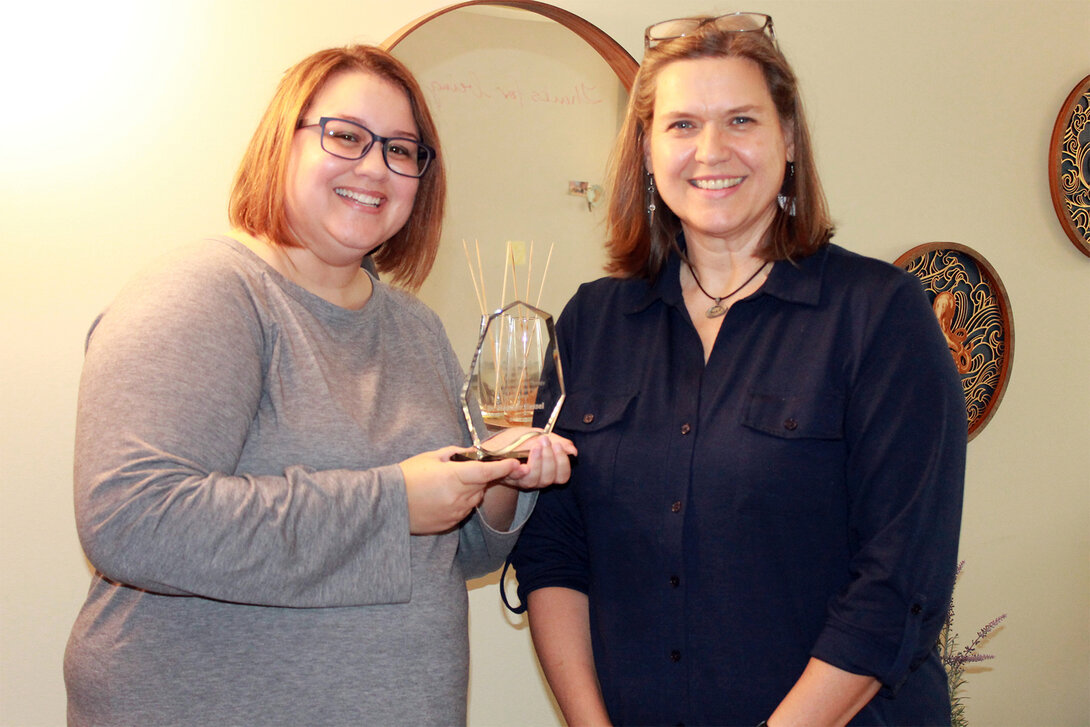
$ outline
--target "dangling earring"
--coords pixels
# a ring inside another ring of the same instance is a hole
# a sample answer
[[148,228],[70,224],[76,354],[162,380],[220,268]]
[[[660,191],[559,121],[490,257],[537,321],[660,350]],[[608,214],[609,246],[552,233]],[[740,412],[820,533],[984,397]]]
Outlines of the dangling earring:
[[786,211],[788,215],[795,216],[796,212],[796,206],[793,193],[794,187],[794,162],[787,162],[785,177],[781,190],[777,197],[777,201],[780,208]]
[[655,199],[655,187],[654,176],[648,172],[648,185],[647,190],[648,206],[647,204],[648,221],[649,227],[653,225],[656,208]]

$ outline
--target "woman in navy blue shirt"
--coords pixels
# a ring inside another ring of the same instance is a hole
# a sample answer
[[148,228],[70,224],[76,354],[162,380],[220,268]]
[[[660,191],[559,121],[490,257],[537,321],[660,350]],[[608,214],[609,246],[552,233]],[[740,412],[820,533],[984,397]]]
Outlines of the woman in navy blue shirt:
[[577,443],[581,461],[569,484],[544,493],[512,556],[541,664],[568,724],[805,725],[948,725],[950,701],[936,643],[953,583],[962,500],[966,429],[962,387],[926,296],[916,280],[897,268],[831,245],[832,230],[793,73],[777,47],[770,17],[750,13],[669,21],[648,27],[644,57],[614,155],[609,223],[610,277],[582,286],[557,323],[568,396],[557,430]]

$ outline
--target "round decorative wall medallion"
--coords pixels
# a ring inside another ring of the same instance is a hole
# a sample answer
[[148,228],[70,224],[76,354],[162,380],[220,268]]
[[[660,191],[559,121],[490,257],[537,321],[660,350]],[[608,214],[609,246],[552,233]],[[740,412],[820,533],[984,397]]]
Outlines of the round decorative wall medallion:
[[1055,210],[1067,235],[1083,254],[1090,256],[1090,74],[1079,82],[1068,96],[1056,120],[1049,147],[1049,180],[1051,196]]
[[1014,347],[1013,319],[1007,294],[996,272],[984,258],[967,246],[946,242],[933,242],[914,247],[894,262],[918,278],[925,288],[961,378],[965,396],[969,438],[973,439],[991,418],[1003,395],[1010,373]]

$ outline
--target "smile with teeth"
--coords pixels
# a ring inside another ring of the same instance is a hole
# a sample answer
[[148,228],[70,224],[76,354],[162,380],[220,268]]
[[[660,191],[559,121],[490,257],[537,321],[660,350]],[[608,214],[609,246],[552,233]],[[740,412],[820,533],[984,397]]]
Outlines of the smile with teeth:
[[690,184],[700,189],[709,190],[720,190],[736,186],[744,180],[744,177],[734,177],[732,178],[706,179],[699,179],[691,180]]
[[381,202],[380,198],[355,192],[342,188],[335,188],[335,193],[342,197],[347,198],[364,205],[372,207],[378,207]]

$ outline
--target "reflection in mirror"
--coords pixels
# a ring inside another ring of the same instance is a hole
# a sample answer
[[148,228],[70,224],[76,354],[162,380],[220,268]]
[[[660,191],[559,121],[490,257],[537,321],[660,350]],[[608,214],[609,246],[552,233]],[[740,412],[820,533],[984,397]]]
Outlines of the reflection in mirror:
[[[535,12],[477,4],[437,15],[397,40],[393,52],[416,74],[438,125],[450,187],[443,237],[435,268],[418,295],[440,315],[463,366],[468,361],[478,336],[482,304],[489,312],[518,297],[557,316],[580,283],[602,276],[605,203],[601,189],[608,156],[628,99],[625,86],[602,56],[575,32]],[[635,72],[636,64],[617,46],[618,51]]]

